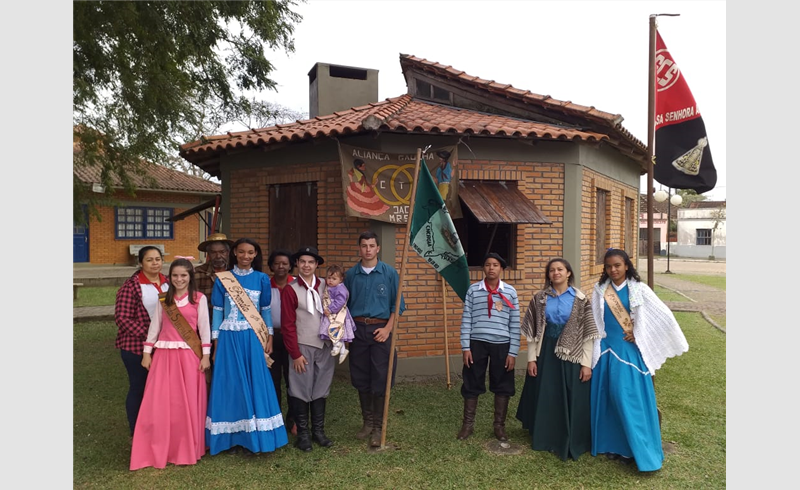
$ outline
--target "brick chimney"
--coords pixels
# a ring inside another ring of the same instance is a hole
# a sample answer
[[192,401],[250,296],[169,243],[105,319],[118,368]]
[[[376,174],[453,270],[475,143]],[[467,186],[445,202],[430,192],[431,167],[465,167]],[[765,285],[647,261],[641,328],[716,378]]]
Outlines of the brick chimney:
[[378,70],[353,67],[317,62],[309,72],[309,118],[324,115],[378,101]]

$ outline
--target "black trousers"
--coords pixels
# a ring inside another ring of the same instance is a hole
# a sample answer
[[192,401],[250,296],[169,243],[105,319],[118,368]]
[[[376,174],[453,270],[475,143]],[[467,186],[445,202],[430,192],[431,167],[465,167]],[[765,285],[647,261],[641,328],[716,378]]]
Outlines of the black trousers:
[[[373,335],[376,329],[384,327],[386,323],[367,325],[357,321],[353,340],[350,346],[349,362],[351,381],[352,385],[360,392],[381,395],[385,395],[392,338],[393,332],[389,335],[385,342],[377,342]],[[397,356],[395,351],[391,386],[394,386],[396,375]]]
[[122,360],[127,372],[129,380],[129,388],[126,400],[126,409],[131,435],[133,435],[134,430],[144,393],[148,372],[141,364],[143,356],[126,350],[120,350]]
[[[273,329],[273,352],[271,356],[274,362],[270,369],[271,374],[278,402],[280,407],[282,400],[282,377],[286,387],[287,399],[288,401],[289,377],[290,362],[288,352],[285,347],[282,334],[280,329]],[[293,419],[293,409],[292,404],[287,402],[287,419]]]
[[460,392],[464,398],[475,398],[486,392],[485,378],[488,365],[489,377],[489,390],[496,395],[505,396],[513,396],[515,392],[514,370],[508,371],[504,367],[511,343],[497,344],[474,340],[470,340],[470,350],[472,354],[473,364],[469,367],[463,366],[462,371],[463,384]]

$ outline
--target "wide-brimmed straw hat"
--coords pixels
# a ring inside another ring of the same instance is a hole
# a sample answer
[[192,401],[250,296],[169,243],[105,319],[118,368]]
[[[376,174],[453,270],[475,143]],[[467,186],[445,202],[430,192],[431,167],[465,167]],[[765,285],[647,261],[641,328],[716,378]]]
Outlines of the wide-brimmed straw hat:
[[291,257],[293,262],[297,263],[298,258],[303,255],[308,255],[313,257],[317,260],[317,265],[321,265],[324,263],[324,259],[320,256],[316,247],[311,246],[307,246],[302,248]]
[[234,241],[227,238],[225,234],[219,233],[215,233],[208,236],[206,240],[200,243],[197,247],[199,251],[205,252],[208,245],[214,243],[222,242],[227,244],[229,248],[233,246]]

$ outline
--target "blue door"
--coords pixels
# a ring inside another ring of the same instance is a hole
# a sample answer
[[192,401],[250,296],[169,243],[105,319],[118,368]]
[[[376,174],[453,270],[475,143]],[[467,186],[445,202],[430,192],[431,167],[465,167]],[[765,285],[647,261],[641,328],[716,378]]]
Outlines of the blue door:
[[73,223],[73,263],[84,262],[88,262],[89,258],[88,225],[81,225]]

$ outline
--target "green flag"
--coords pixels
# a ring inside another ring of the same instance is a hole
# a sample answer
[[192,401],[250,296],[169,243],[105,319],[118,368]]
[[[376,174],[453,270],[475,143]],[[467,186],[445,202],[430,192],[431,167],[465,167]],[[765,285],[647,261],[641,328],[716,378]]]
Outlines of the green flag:
[[420,167],[410,231],[410,241],[413,249],[441,275],[463,301],[470,285],[469,271],[464,251],[449,212],[423,158]]

